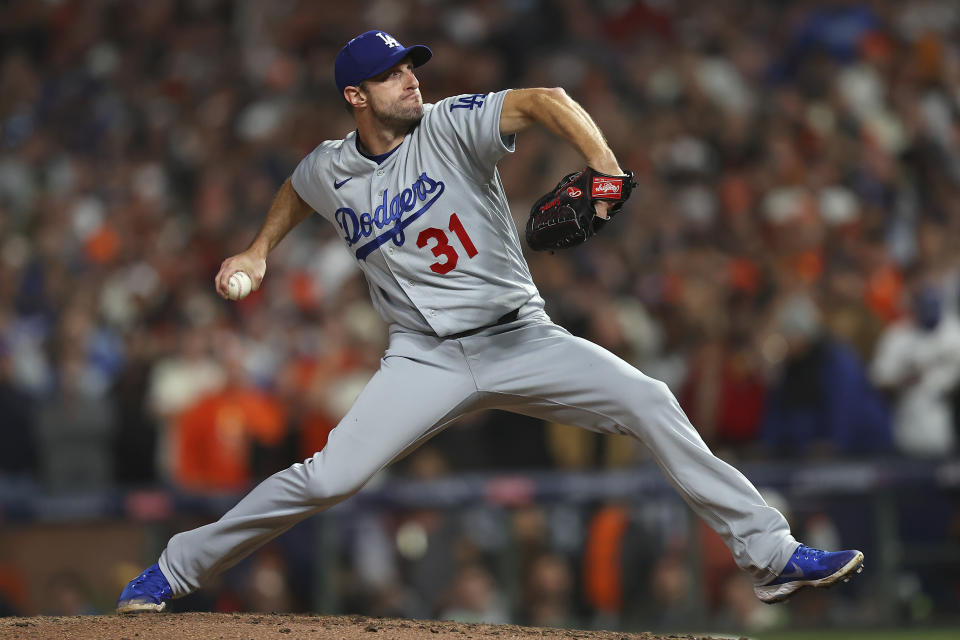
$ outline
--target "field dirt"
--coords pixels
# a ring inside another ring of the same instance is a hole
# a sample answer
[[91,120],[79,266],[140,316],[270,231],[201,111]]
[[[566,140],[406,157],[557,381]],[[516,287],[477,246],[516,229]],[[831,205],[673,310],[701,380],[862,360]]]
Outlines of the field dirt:
[[248,614],[185,613],[181,614],[155,614],[58,617],[0,618],[0,639],[7,640],[233,640],[373,640],[377,638],[402,640],[483,639],[526,640],[715,640],[706,636],[652,634],[522,627],[513,625],[468,624],[442,621],[385,619],[356,616],[332,616]]

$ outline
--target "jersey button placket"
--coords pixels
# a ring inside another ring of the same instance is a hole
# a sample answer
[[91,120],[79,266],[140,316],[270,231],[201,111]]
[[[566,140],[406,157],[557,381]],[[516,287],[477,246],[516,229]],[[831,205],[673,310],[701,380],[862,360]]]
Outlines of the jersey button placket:
[[[373,198],[373,207],[376,207],[380,203],[384,193],[384,189],[375,187],[376,197]],[[383,247],[388,255],[393,256],[394,252],[394,244],[391,240],[384,244]],[[381,168],[375,172],[377,176],[382,176],[383,172]]]
[[[392,256],[395,250],[395,243],[391,240],[386,243],[387,252]],[[380,198],[382,198],[383,194],[383,189],[379,193],[377,202],[380,202]],[[378,171],[378,175],[382,172]]]
[[[384,243],[380,249],[384,253],[385,263],[397,282],[397,286],[402,289],[404,280],[402,272],[398,273],[397,269],[398,265],[395,263],[397,248],[392,239]],[[372,209],[381,203],[385,191],[382,180],[371,180],[371,191]],[[377,177],[382,177],[384,173],[384,169],[380,168],[374,172]]]
[[[416,297],[410,299],[416,307],[422,309],[422,302],[413,290],[420,288],[415,286],[416,282],[409,271],[411,264],[415,261],[410,251],[416,251],[415,241],[408,236],[403,246],[399,247],[394,243],[392,239],[381,245],[381,250],[385,252],[385,264],[395,279],[397,287]],[[371,193],[374,202],[373,207],[383,202],[384,192],[389,189],[388,198],[396,197],[397,193],[401,192],[405,185],[409,186],[415,179],[401,177],[398,185],[391,181],[391,175],[388,170],[378,166],[373,172],[371,183]],[[434,309],[423,311],[429,318],[436,318],[438,312]],[[385,205],[389,207],[389,200]],[[413,232],[408,230],[408,234]]]

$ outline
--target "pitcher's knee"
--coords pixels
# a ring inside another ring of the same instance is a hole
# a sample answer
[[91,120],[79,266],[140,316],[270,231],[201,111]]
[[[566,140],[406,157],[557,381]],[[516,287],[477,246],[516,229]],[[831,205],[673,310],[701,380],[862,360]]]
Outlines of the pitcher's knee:
[[678,402],[669,387],[661,381],[647,377],[639,387],[631,394],[627,404],[628,414],[627,426],[630,430],[638,433],[646,425],[652,420],[680,410]]
[[317,465],[311,472],[306,486],[307,500],[312,503],[334,503],[344,500],[357,492],[365,483],[368,478],[349,470],[334,470]]
[[666,383],[656,379],[651,378],[647,378],[643,387],[643,392],[636,394],[637,403],[635,403],[641,412],[648,414],[653,410],[662,409],[671,409],[677,405],[676,398]]

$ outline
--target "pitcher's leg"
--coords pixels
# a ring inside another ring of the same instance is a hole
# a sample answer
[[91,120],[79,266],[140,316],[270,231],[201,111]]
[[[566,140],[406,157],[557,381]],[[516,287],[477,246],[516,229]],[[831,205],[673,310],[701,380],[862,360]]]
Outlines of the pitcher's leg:
[[177,598],[191,592],[265,543],[304,519],[354,494],[378,471],[398,456],[429,437],[470,407],[478,395],[456,343],[445,346],[437,345],[428,364],[418,359],[388,355],[347,414],[330,434],[324,449],[302,463],[298,463],[266,479],[216,522],[172,536],[158,564]]
[[649,448],[664,474],[694,511],[722,536],[739,566],[760,582],[776,577],[798,545],[790,533],[788,523],[777,510],[767,505],[753,485],[737,470],[712,454],[665,384],[648,377],[601,347],[576,337],[549,323],[521,328],[522,336],[493,336],[506,344],[518,340],[536,345],[535,357],[516,349],[487,348],[483,359],[490,364],[482,367],[472,351],[467,354],[481,390],[505,393],[504,408],[556,421],[610,433],[626,433],[638,438]]

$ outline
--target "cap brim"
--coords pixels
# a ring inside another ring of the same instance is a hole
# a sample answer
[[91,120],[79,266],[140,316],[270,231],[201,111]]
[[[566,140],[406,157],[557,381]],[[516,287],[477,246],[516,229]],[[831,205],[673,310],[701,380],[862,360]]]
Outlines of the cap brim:
[[432,58],[432,50],[423,45],[415,45],[413,46],[399,49],[387,58],[382,65],[370,74],[367,79],[377,76],[395,65],[408,56],[410,56],[414,67],[418,67],[424,64]]
[[415,67],[418,67],[424,64],[432,58],[432,50],[423,45],[415,45],[407,48],[406,50],[411,57]]

